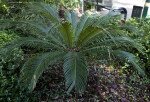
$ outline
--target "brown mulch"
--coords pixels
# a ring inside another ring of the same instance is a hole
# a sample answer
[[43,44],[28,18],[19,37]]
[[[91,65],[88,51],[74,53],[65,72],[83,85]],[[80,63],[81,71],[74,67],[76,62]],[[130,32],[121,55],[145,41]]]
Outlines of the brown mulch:
[[34,92],[41,91],[45,90],[45,93],[41,93],[41,96],[39,101],[37,102],[149,102],[150,100],[150,96],[149,98],[150,93],[150,89],[149,84],[143,85],[142,83],[142,79],[140,79],[136,82],[133,82],[130,77],[133,75],[124,74],[121,70],[120,72],[119,69],[115,70],[111,69],[113,67],[102,68],[98,66],[96,67],[98,68],[90,68],[90,72],[89,73],[87,87],[85,91],[82,95],[80,95],[73,90],[69,95],[66,92],[65,86],[65,82],[63,72],[61,67],[59,67],[63,65],[59,64],[61,65],[55,65],[50,68],[42,74],[42,76],[40,79]]

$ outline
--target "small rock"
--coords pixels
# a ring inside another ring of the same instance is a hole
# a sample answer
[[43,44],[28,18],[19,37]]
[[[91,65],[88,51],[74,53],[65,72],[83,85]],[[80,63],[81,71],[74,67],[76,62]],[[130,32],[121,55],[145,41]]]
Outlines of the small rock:
[[103,92],[102,95],[105,96],[105,92]]

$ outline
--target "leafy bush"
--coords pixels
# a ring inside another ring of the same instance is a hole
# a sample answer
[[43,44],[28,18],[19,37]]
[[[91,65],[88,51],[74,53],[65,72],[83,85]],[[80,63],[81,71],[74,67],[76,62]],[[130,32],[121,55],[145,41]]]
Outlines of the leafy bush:
[[[11,55],[12,56],[7,57],[0,54],[0,101],[5,102],[10,102],[14,101],[13,102],[17,101],[17,98],[21,97],[19,96],[20,92],[18,92],[20,89],[20,85],[19,87],[18,82],[20,71],[19,72],[20,68],[21,64],[22,66],[23,60],[23,54],[22,50],[15,49],[14,53],[13,51]],[[0,45],[1,47],[5,45],[12,40],[18,38],[18,36],[17,35],[13,33],[12,35],[9,30],[9,32],[7,31],[0,31]]]
[[[23,23],[38,29],[38,31],[34,36],[26,37],[22,37],[16,40],[12,41],[10,45],[6,46],[8,48],[1,51],[7,55],[16,48],[24,47],[37,49],[43,52],[35,56],[34,56],[27,61],[22,68],[20,80],[23,87],[28,87],[32,92],[36,86],[38,79],[43,72],[48,66],[60,61],[63,61],[63,70],[65,75],[66,87],[69,93],[74,87],[77,92],[82,92],[86,89],[87,78],[89,70],[88,65],[88,59],[93,56],[96,58],[109,60],[110,59],[119,61],[124,62],[129,62],[133,64],[137,68],[139,73],[143,73],[142,69],[138,65],[136,62],[137,59],[131,54],[127,52],[123,49],[121,47],[127,48],[132,47],[142,52],[142,46],[138,43],[130,38],[120,34],[120,27],[111,23],[112,19],[119,15],[115,13],[111,13],[103,17],[99,17],[95,15],[94,16],[87,13],[85,13],[79,21],[76,12],[66,12],[65,21],[62,21],[59,17],[53,6],[41,3],[41,4],[34,3],[36,4],[29,5],[32,10],[28,13],[31,15],[36,13],[38,15],[38,19],[26,20],[17,21]],[[11,23],[15,23],[12,20]]]
[[127,22],[128,25],[133,25],[135,28],[134,32],[132,32],[128,33],[128,37],[129,36],[132,38],[137,40],[137,41],[142,43],[142,44],[146,49],[145,48],[145,53],[144,55],[142,54],[138,51],[134,49],[130,52],[135,53],[135,55],[139,57],[143,63],[146,71],[148,75],[150,72],[150,68],[149,70],[150,64],[150,18],[141,19],[137,18],[134,19],[129,19]]
[[7,58],[0,56],[0,70],[1,68],[0,79],[1,79],[0,82],[0,94],[1,98],[0,99],[2,101],[6,101],[8,102],[17,101],[12,99],[15,99],[18,94],[19,88],[18,84],[19,70],[20,66],[23,61],[21,60],[23,60],[22,57],[22,53],[21,49],[20,51],[17,50],[12,54],[13,55]]

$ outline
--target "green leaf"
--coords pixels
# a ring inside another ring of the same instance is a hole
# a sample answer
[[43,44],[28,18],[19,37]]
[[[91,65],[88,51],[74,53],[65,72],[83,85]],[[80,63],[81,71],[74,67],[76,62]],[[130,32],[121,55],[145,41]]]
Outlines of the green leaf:
[[0,50],[0,52],[4,54],[5,55],[10,55],[12,51],[16,48],[20,48],[25,46],[26,47],[30,48],[34,48],[38,50],[42,50],[49,51],[56,50],[57,48],[57,51],[62,50],[62,47],[56,44],[55,44],[43,39],[41,39],[30,37],[21,37],[23,38],[19,38],[15,40],[14,40],[9,43],[11,45],[6,46],[7,48],[2,49],[4,50]]
[[67,92],[69,93],[75,86],[75,89],[79,92],[83,92],[85,89],[87,81],[88,69],[89,71],[88,66],[85,56],[78,52],[68,52],[65,57],[64,63],[63,67],[65,76],[66,83],[66,87],[68,90]]
[[81,46],[82,45],[87,43],[85,42],[87,42],[92,39],[92,38],[96,36],[102,32],[103,32],[103,29],[95,27],[89,26],[88,28],[82,31],[78,37],[77,42],[77,46]]
[[57,24],[55,23],[51,23],[50,21],[51,24],[47,26],[47,25],[42,22],[38,21],[39,22],[35,21],[25,20],[21,20],[17,22],[20,23],[29,24],[29,25],[38,29],[40,30],[38,31],[44,32],[47,36],[48,34],[51,30],[57,26]]
[[37,56],[33,57],[26,62],[22,68],[21,73],[20,79],[21,83],[21,85],[24,87],[28,87],[30,91],[33,91],[36,86],[36,84],[38,80],[38,79],[45,69],[49,67],[48,66],[53,64],[57,62],[58,61],[63,58],[64,54],[63,52],[46,52],[48,53],[41,54]]
[[144,71],[142,70],[138,64],[138,60],[133,54],[123,51],[119,50],[115,50],[110,52],[113,54],[120,59],[121,59],[121,60],[126,58],[127,59],[128,59],[131,64],[136,67],[139,73],[139,74],[144,75],[145,75]]
[[114,17],[120,16],[120,14],[113,12],[111,12],[106,15],[99,18],[93,26],[95,27],[100,26],[103,24],[109,24],[111,22],[107,22],[110,20]]
[[85,25],[85,24],[87,21],[90,15],[87,13],[85,13],[81,18],[77,25],[75,32],[76,37],[78,37],[83,29]]
[[60,19],[57,13],[57,10],[53,8],[55,7],[52,7],[55,5],[51,5],[43,3],[31,3],[28,5],[30,9],[34,9],[28,13],[34,13],[35,15],[35,13],[45,17],[49,18],[50,21],[51,19],[51,21],[56,23],[60,23],[61,20]]
[[[138,43],[134,40],[128,37],[120,36],[118,37],[113,37],[113,39],[107,39],[99,40],[99,42],[95,42],[94,45],[90,46],[86,46],[89,48],[91,48],[101,46],[109,46],[113,48],[116,47],[116,48],[123,47],[123,46],[126,47],[130,47],[130,46],[134,48],[135,48],[142,53],[144,52],[143,49],[144,51],[144,47],[139,43]],[[115,39],[115,44],[114,42]],[[116,45],[117,43],[117,47]]]
[[63,24],[58,27],[60,28],[58,28],[64,39],[66,43],[69,47],[73,47],[74,46],[74,42],[75,36],[73,32],[73,29],[70,23],[66,22],[65,23],[61,23]]
[[74,34],[77,26],[78,19],[77,17],[77,13],[74,11],[70,13],[68,10],[65,17],[67,22],[68,21],[71,25],[72,23],[72,27],[74,31]]

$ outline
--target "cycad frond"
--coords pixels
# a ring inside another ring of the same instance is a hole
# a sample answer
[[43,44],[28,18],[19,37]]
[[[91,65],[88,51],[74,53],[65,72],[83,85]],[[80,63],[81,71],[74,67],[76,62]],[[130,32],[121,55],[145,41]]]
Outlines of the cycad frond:
[[92,14],[87,15],[89,16],[87,20],[84,25],[83,29],[81,30],[83,31],[94,25],[97,21],[98,15],[94,14],[96,15]]
[[38,14],[47,18],[53,22],[57,23],[61,23],[59,22],[61,21],[57,13],[57,10],[55,6],[54,8],[54,5],[47,4],[43,3],[32,3],[28,5],[29,7],[32,11],[28,13],[34,13]]
[[85,88],[87,80],[88,70],[88,66],[85,56],[78,52],[68,52],[65,57],[64,63],[63,67],[65,76],[66,83],[66,87],[67,87],[69,93],[75,86],[75,88],[77,91],[82,92]]
[[7,29],[14,26],[15,22],[13,19],[0,19],[0,30],[3,29]]
[[57,24],[50,22],[50,24],[48,25],[44,24],[43,22],[37,21],[24,20],[20,20],[19,22],[18,20],[18,23],[22,23],[27,24],[30,26],[37,28],[40,32],[45,33],[47,36],[49,32],[57,26]]
[[[145,48],[139,43],[132,39],[128,37],[118,36],[120,37],[114,37],[112,41],[112,39],[102,39],[97,42],[94,43],[94,45],[88,46],[87,45],[86,50],[88,48],[92,48],[100,46],[108,46],[112,48],[115,48],[124,47],[122,46],[126,47],[130,47],[135,48],[142,53],[144,53],[143,49]],[[115,39],[115,44],[114,42]]]
[[11,42],[10,41],[10,45],[8,45],[5,51],[6,52],[2,52],[6,54],[4,55],[10,55],[8,54],[16,48],[19,48],[24,46],[30,48],[34,48],[40,50],[52,51],[57,49],[58,50],[62,50],[62,47],[60,46],[47,41],[48,40],[44,40],[43,38],[43,40],[31,37],[24,37],[20,38]]
[[127,60],[134,66],[136,67],[134,68],[137,68],[139,74],[144,75],[146,74],[144,72],[138,64],[137,65],[138,59],[136,58],[137,57],[132,54],[124,51],[118,50],[114,50],[110,52],[118,58],[116,59],[120,59],[120,61],[122,61],[124,60],[122,59]]
[[106,51],[112,49],[111,46],[106,45],[108,46],[104,45],[100,45],[102,46],[97,46],[89,48],[83,49],[81,52],[87,53],[92,52],[96,53],[99,52],[108,52]]
[[109,25],[111,19],[116,17],[120,15],[119,14],[114,12],[111,12],[107,14],[106,15],[99,18],[98,19],[93,26],[95,27],[99,26],[103,26],[103,23],[105,25]]
[[77,25],[76,30],[75,28],[75,33],[76,37],[78,37],[83,29],[85,25],[85,24],[87,21],[90,15],[87,13],[85,13],[81,18]]
[[65,16],[67,23],[68,21],[71,25],[72,23],[72,27],[74,31],[73,30],[74,34],[77,26],[78,21],[77,14],[75,11],[74,11],[70,13],[71,12],[67,11]]
[[112,36],[110,32],[103,28],[99,27],[95,27],[89,26],[88,28],[81,32],[79,36],[78,37],[77,45],[79,46],[79,44],[83,46],[88,44],[86,43],[92,43],[90,42],[96,41],[96,39],[100,38],[101,39],[105,39],[106,37],[112,39],[115,44],[116,44],[116,43],[113,36]]
[[100,28],[89,26],[88,28],[82,31],[78,37],[77,42],[77,46],[80,46],[84,44],[90,40],[94,37],[104,31],[102,30],[104,29]]
[[47,67],[48,69],[48,66],[55,63],[63,58],[64,54],[63,52],[49,52],[33,57],[26,62],[23,67],[21,71],[21,73],[20,80],[23,87],[28,87],[31,92],[35,87],[38,80],[38,79],[42,73]]
[[72,47],[74,43],[75,37],[74,32],[73,34],[73,29],[70,23],[66,22],[63,22],[65,23],[61,23],[63,24],[59,26],[58,29],[62,35],[65,41],[68,46],[68,47]]
[[111,50],[113,49],[109,46],[108,46],[103,45],[105,46],[101,45],[101,46],[97,46],[89,48],[84,49],[80,52],[85,53],[86,53],[90,56],[96,56],[94,57],[99,58],[103,60],[108,60],[110,57],[110,53],[111,55],[110,50]]

